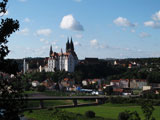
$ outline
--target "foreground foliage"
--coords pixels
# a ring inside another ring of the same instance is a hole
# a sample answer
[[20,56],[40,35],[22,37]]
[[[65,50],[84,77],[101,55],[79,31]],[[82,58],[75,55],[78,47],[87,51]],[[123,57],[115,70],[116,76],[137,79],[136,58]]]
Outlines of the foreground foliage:
[[12,33],[16,32],[19,28],[19,24],[18,20],[14,20],[11,18],[6,18],[4,19],[2,18],[5,13],[6,13],[7,9],[6,10],[7,6],[8,0],[1,0],[0,3],[0,14],[3,16],[0,16],[1,20],[0,21],[0,120],[19,120],[19,115],[22,110],[25,106],[25,103],[22,84],[21,82],[21,78],[17,76],[18,77],[11,78],[10,74],[16,74],[18,68],[16,63],[12,61],[8,60],[5,59],[5,58],[8,54],[10,51],[7,46],[8,40],[7,40],[10,36]]
[[0,75],[0,92],[1,90],[0,97],[0,110],[2,110],[0,116],[0,120],[16,120],[18,119],[18,115],[22,112],[22,109],[26,107],[26,101],[24,99],[25,95],[23,93],[23,88],[21,80],[19,77],[15,78],[5,78],[1,73]]

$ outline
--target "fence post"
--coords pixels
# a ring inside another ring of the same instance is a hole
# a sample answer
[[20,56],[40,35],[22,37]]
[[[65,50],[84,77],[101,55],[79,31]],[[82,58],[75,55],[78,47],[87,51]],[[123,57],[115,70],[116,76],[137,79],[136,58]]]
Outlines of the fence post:
[[102,102],[103,104],[102,99],[96,99],[96,103],[98,104],[102,104]]
[[77,106],[77,99],[73,99],[73,102],[74,106]]
[[44,107],[44,105],[43,100],[40,100],[40,108],[43,109]]

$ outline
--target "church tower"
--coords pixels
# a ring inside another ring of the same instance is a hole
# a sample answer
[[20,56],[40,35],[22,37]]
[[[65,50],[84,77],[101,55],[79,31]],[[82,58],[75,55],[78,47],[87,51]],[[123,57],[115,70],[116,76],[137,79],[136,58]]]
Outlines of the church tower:
[[52,44],[50,47],[49,57],[50,56],[48,59],[48,65],[46,65],[47,67],[46,66],[45,71],[50,72],[55,72],[57,70],[63,71],[64,70],[70,72],[74,72],[75,68],[75,67],[78,63],[78,58],[76,52],[74,50],[74,45],[72,40],[72,36],[70,39],[68,37],[66,44],[66,52],[63,53],[62,48],[60,53],[53,52],[52,48]]
[[74,52],[74,45],[72,40],[72,36],[70,42],[69,41],[69,37],[67,42],[66,45],[66,52]]
[[52,49],[52,46],[50,46],[50,52],[49,54],[50,58],[53,52]]
[[74,47],[72,39],[72,36],[71,38],[70,47],[71,51],[74,51]]
[[66,44],[66,52],[70,51],[69,50],[70,45],[69,42],[69,37]]

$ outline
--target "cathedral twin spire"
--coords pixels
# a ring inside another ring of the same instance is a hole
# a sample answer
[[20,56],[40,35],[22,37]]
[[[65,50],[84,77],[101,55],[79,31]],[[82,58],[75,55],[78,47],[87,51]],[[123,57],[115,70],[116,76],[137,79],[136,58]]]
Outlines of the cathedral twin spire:
[[69,37],[66,44],[66,52],[69,52],[74,51],[74,47],[72,39],[72,36],[70,42],[69,41]]
[[[69,38],[67,39],[66,48],[66,52],[74,52],[74,45],[72,40],[72,36],[70,41],[69,43]],[[49,57],[50,55],[50,58],[53,52],[52,47],[52,46],[51,44],[50,49]],[[61,51],[62,53],[62,48]]]

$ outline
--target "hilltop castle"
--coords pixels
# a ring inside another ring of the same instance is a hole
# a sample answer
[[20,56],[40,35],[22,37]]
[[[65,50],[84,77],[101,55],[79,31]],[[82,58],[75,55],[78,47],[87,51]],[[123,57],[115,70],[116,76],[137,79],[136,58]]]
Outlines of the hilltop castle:
[[55,72],[57,70],[62,71],[64,70],[70,72],[74,72],[75,68],[75,67],[78,63],[78,59],[77,55],[74,50],[74,45],[71,37],[70,43],[69,41],[69,37],[66,44],[66,51],[67,52],[63,53],[62,48],[60,53],[53,52],[52,49],[52,45],[50,48],[49,56],[48,60],[48,64],[46,65],[48,65],[45,70],[47,72]]

